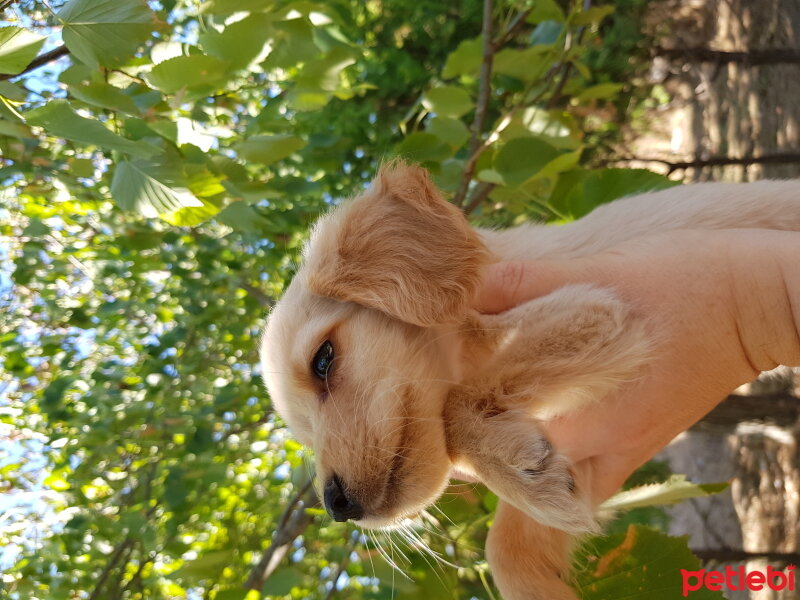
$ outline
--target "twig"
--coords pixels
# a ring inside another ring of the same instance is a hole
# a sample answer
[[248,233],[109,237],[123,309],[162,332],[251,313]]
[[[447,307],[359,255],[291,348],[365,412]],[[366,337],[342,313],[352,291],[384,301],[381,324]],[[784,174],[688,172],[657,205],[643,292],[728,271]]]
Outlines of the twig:
[[500,49],[512,40],[521,30],[526,24],[526,20],[531,13],[533,9],[527,9],[517,14],[508,27],[493,43],[494,50],[495,52]]
[[7,80],[27,73],[69,54],[69,50],[65,44],[50,51],[40,55],[33,59],[21,72],[14,74],[0,74],[0,81]]
[[477,186],[469,203],[464,209],[465,215],[469,215],[486,199],[496,186],[494,183],[483,182]]
[[261,305],[266,308],[272,308],[275,302],[259,288],[245,281],[239,281],[239,286],[250,294]]
[[130,579],[126,583],[122,589],[123,594],[129,590],[135,585],[141,583],[141,579],[144,568],[150,563],[155,561],[156,555],[154,554],[149,557],[140,561],[139,565],[136,571]]
[[91,594],[89,595],[88,600],[98,600],[106,580],[121,558],[124,553],[133,545],[133,541],[130,537],[126,537],[120,545],[118,546],[101,573]]
[[492,39],[492,19],[493,5],[492,0],[484,0],[482,33],[483,39],[483,56],[480,74],[478,100],[476,107],[475,117],[473,122],[469,150],[470,155],[465,166],[459,186],[452,202],[457,206],[462,206],[466,198],[467,192],[475,170],[478,159],[483,150],[484,146],[481,140],[489,101],[491,94],[491,79],[494,53],[496,49]]
[[274,534],[272,544],[267,548],[258,564],[253,568],[243,587],[248,590],[259,590],[263,588],[265,582],[275,570],[286,553],[292,543],[305,529],[314,518],[304,509],[308,506],[316,506],[319,502],[313,487],[311,478],[295,495],[290,501],[283,513]]
[[332,579],[333,584],[332,587],[325,596],[324,600],[332,600],[337,590],[336,588],[336,584],[340,577],[345,571],[350,561],[350,555],[354,549],[358,539],[358,535],[352,535],[350,540],[346,548],[346,553],[340,562],[336,572]]
[[143,85],[147,85],[147,82],[143,79],[135,75],[129,73],[120,69],[108,69],[108,73],[109,72],[117,73],[129,78],[134,81],[138,83]]
[[[549,110],[553,109],[560,98],[564,88],[569,79],[574,66],[571,61],[563,64],[561,71],[561,77],[557,86],[545,107]],[[578,45],[582,42],[587,27],[581,27],[576,34]],[[567,34],[565,53],[568,53],[572,46],[570,34]],[[584,0],[583,5],[583,10],[588,11],[591,6],[591,0]]]

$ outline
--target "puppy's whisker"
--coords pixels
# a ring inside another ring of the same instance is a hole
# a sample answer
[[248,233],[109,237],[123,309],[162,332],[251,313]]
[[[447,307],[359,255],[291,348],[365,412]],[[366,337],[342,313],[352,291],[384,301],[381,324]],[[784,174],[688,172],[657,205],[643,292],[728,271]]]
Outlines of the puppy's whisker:
[[392,567],[393,571],[399,572],[403,577],[410,581],[413,581],[412,578],[407,575],[400,566],[399,567],[393,558],[382,546],[378,541],[376,532],[374,536],[371,536],[373,542],[375,547],[384,559],[389,566]]

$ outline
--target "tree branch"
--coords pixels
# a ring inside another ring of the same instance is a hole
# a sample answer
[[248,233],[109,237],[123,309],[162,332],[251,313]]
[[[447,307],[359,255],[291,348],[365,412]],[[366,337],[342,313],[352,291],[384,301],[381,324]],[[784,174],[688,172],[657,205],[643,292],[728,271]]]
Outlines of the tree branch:
[[470,215],[481,203],[487,199],[489,195],[496,186],[494,183],[483,182],[476,187],[476,188],[468,205],[463,209],[466,216]]
[[[548,110],[555,108],[556,104],[560,98],[564,88],[569,78],[574,67],[573,63],[570,61],[564,63],[561,68],[561,76],[555,89],[546,106]],[[581,27],[575,34],[579,45],[582,41],[587,27]],[[572,46],[571,39],[571,35],[568,31],[567,35],[565,49],[565,55],[567,55]],[[588,11],[591,6],[591,0],[583,0],[583,10]]]
[[274,306],[274,301],[258,287],[254,286],[246,281],[242,280],[239,282],[239,286],[246,291],[260,304],[264,307],[269,309]]
[[764,560],[768,562],[791,564],[795,565],[800,563],[800,553],[762,552],[750,552],[738,549],[721,548],[719,549],[693,549],[692,552],[699,558],[704,561],[735,562],[740,562],[752,560]]
[[98,600],[98,599],[108,577],[122,557],[125,552],[133,545],[133,541],[130,537],[126,537],[120,545],[118,546],[101,573],[91,594],[89,595],[88,600]]
[[677,170],[692,168],[702,168],[718,166],[731,166],[736,165],[745,166],[753,164],[777,164],[800,163],[800,151],[794,152],[784,152],[772,154],[766,154],[758,156],[748,156],[736,158],[726,157],[713,157],[706,159],[698,159],[690,161],[684,161],[672,162],[666,159],[633,157],[619,162],[630,162],[634,161],[659,163],[668,167],[668,175]]
[[66,45],[62,45],[33,59],[20,73],[12,74],[0,74],[0,81],[7,80],[27,73],[69,54],[69,50]]
[[273,535],[272,544],[267,548],[258,564],[253,568],[243,587],[248,590],[261,590],[267,580],[279,565],[292,543],[306,528],[315,518],[304,509],[319,505],[319,500],[313,487],[313,482],[311,478],[293,497],[286,508]]
[[491,94],[491,82],[494,52],[496,48],[492,38],[492,19],[493,5],[492,0],[484,0],[482,33],[483,41],[483,56],[480,74],[478,99],[472,129],[469,147],[469,158],[465,166],[459,186],[453,198],[453,203],[458,207],[463,206],[478,159],[484,148],[481,138],[484,127],[486,114]]
[[521,32],[522,28],[526,25],[526,20],[533,10],[532,8],[519,12],[509,25],[507,29],[494,41],[493,46],[494,52],[495,52],[502,48]]
[[781,63],[788,63],[793,64],[800,63],[800,49],[790,48],[772,48],[730,52],[713,50],[703,47],[669,48],[658,47],[654,50],[656,56],[688,62],[709,62],[721,64],[736,63],[748,65],[769,65]]
[[800,399],[788,394],[748,396],[733,395],[729,396],[690,429],[700,431],[731,430],[743,422],[755,422],[790,428],[795,426],[800,418]]
[[336,572],[331,580],[333,583],[332,587],[325,596],[324,600],[332,600],[337,591],[336,584],[339,579],[346,569],[350,561],[350,556],[355,547],[358,537],[357,535],[351,535],[351,538],[346,548],[346,553],[340,562]]

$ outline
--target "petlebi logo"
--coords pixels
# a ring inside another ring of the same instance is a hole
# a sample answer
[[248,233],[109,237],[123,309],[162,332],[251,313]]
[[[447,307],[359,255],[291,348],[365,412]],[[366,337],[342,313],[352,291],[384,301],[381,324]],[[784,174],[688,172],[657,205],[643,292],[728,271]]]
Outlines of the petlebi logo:
[[741,566],[737,569],[727,566],[724,572],[704,569],[693,571],[681,569],[683,583],[682,594],[686,598],[691,592],[698,591],[704,588],[713,591],[719,591],[723,590],[738,591],[742,590],[757,591],[768,589],[776,591],[787,590],[792,591],[796,590],[795,565],[790,565],[784,570],[776,569],[768,565],[765,571],[755,571],[745,572],[745,567]]

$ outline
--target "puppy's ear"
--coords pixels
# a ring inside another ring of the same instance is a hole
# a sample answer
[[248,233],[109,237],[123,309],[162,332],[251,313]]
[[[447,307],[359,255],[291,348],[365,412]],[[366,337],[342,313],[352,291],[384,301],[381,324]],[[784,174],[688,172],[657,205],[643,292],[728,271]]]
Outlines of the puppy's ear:
[[315,231],[306,260],[309,287],[312,293],[377,309],[408,323],[425,326],[457,321],[466,312],[478,286],[481,267],[488,261],[488,252],[459,209],[444,200],[424,169],[396,162],[383,167],[367,192],[324,219]]

